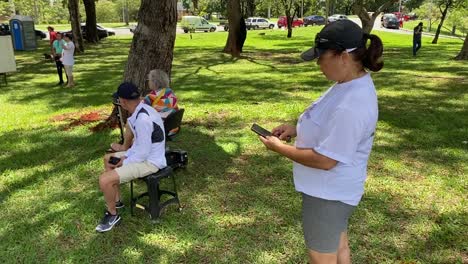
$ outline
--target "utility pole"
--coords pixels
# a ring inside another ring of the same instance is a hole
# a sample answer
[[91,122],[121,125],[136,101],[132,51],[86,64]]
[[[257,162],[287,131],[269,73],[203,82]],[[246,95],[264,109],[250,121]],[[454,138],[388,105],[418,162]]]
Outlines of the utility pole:
[[429,10],[429,19],[428,32],[432,31],[431,30],[431,26],[432,22],[431,24],[432,16],[432,0],[430,1]]
[[326,4],[326,15],[325,13],[326,24],[330,23],[328,21],[328,20],[330,9],[329,11],[330,7],[330,0],[325,0]]
[[37,0],[34,0],[34,22],[37,23],[38,23],[39,19],[38,21],[39,17],[37,4]]
[[271,1],[272,0],[268,1],[268,5],[267,16],[269,20],[271,17]]
[[16,14],[15,5],[13,0],[10,0],[8,1],[10,4],[12,12],[12,15],[15,15]]
[[129,25],[129,21],[128,8],[128,2],[127,0],[123,0],[123,1],[122,18],[124,23],[127,25]]
[[304,8],[304,0],[301,0],[301,17],[303,20],[304,16],[303,10]]

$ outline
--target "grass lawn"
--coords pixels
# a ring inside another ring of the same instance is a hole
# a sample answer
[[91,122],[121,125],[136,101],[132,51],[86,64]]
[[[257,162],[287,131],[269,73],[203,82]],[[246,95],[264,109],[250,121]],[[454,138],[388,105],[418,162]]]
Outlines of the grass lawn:
[[[16,52],[18,72],[9,77],[9,84],[0,88],[0,263],[306,263],[306,253],[302,235],[300,197],[293,187],[291,162],[266,150],[249,128],[254,121],[269,129],[284,122],[294,123],[301,112],[332,84],[321,75],[316,64],[300,62],[299,54],[311,44],[319,27],[294,28],[293,39],[285,39],[286,31],[249,31],[242,59],[234,59],[220,52],[228,34],[224,32],[187,34],[177,35],[173,72],[173,88],[186,112],[180,136],[170,145],[189,151],[189,168],[177,174],[182,213],[170,208],[159,224],[152,224],[141,209],[131,218],[128,207],[122,211],[123,221],[114,231],[98,235],[94,230],[104,211],[104,201],[97,185],[97,178],[102,170],[102,156],[111,142],[118,140],[118,131],[90,132],[91,123],[68,128],[69,121],[52,121],[57,115],[111,110],[110,96],[121,80],[131,41],[127,38],[107,38],[77,57],[76,73],[77,87],[72,90],[54,86],[57,81],[54,65],[43,62],[41,54],[47,49],[45,40],[36,52]],[[380,112],[377,134],[370,160],[365,195],[350,221],[349,232],[353,263],[468,263],[468,208],[467,204],[468,144],[468,63],[450,60],[460,51],[462,41],[441,38],[438,45],[430,44],[431,38],[423,37],[423,46],[416,59],[411,54],[412,40],[406,35],[375,31],[383,39],[385,47],[385,69],[373,75],[378,92]],[[124,200],[129,198],[127,184],[123,189]]]

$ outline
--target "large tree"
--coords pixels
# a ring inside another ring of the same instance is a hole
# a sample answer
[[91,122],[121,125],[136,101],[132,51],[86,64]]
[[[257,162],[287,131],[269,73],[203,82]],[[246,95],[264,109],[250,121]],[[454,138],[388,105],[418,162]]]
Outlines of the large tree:
[[465,38],[464,43],[460,52],[455,58],[457,60],[468,60],[468,33]]
[[83,0],[84,5],[86,14],[86,39],[88,42],[97,43],[99,40],[97,29],[96,14],[96,7],[95,0]]
[[229,32],[226,44],[223,51],[230,54],[234,57],[240,57],[240,53],[242,52],[242,48],[246,37],[246,31],[244,18],[242,17],[240,4],[240,0],[228,0],[227,8],[229,28]]
[[[380,1],[380,3],[370,1],[360,0],[356,0],[353,6],[353,10],[356,15],[360,18],[362,26],[363,32],[370,33],[372,30],[376,19],[380,13],[385,11],[395,3],[399,0],[390,0]],[[369,15],[368,10],[373,11],[372,15]]]
[[78,52],[83,52],[84,50],[83,40],[80,23],[79,4],[79,0],[68,0],[68,9],[69,11],[72,30],[73,36],[73,40],[75,44],[75,51]]
[[434,37],[432,44],[437,44],[441,29],[445,20],[447,13],[449,9],[453,4],[454,1],[452,0],[442,0],[437,3],[439,9],[441,13],[441,18]]
[[134,82],[145,94],[147,89],[145,82],[148,72],[153,69],[162,69],[170,75],[172,67],[174,43],[175,42],[177,21],[177,0],[142,0],[138,15],[138,24],[135,30],[124,75],[124,80]]
[[447,16],[448,11],[453,8],[461,6],[466,7],[465,5],[467,1],[465,0],[439,0],[437,3],[440,13],[441,11],[441,16],[440,21],[435,34],[432,44],[437,44],[440,33],[443,26],[443,24]]
[[287,27],[288,32],[287,34],[287,38],[291,38],[292,36],[292,30],[293,28],[292,23],[294,18],[299,12],[300,8],[300,4],[301,4],[299,0],[280,0],[281,3],[284,8],[285,14],[286,15]]

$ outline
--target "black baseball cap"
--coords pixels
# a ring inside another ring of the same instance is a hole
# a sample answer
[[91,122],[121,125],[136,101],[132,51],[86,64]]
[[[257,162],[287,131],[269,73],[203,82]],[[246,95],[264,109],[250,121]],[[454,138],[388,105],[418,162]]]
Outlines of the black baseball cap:
[[130,99],[138,99],[140,96],[140,94],[137,86],[130,82],[124,82],[120,84],[117,90],[113,95],[114,98],[119,98]]
[[344,19],[346,20],[338,20],[327,25],[316,35],[315,39],[314,46],[301,54],[301,58],[306,61],[314,60],[320,56],[324,51],[331,49],[341,51],[348,49],[358,48],[363,46],[366,43],[363,39],[364,33],[360,27],[355,23],[350,20]]

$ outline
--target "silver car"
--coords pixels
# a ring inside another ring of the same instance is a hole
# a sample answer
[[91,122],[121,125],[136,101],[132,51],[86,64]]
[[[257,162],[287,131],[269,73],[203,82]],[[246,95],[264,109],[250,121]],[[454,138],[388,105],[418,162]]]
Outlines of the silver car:
[[274,23],[269,22],[267,19],[259,17],[250,17],[245,20],[247,30],[254,29],[266,28],[273,29],[274,27]]

